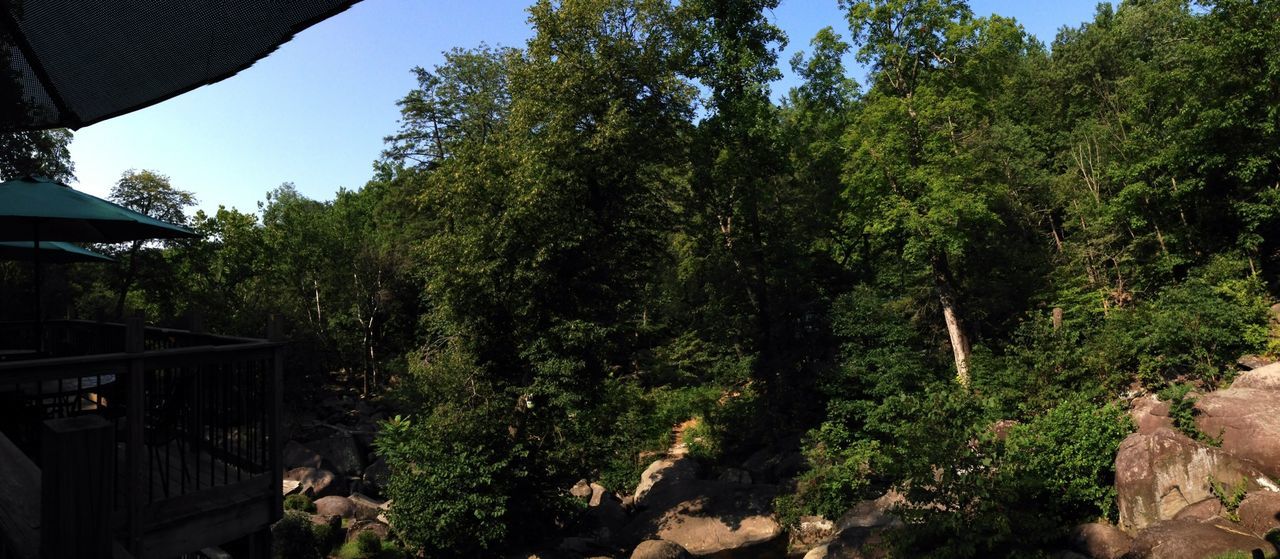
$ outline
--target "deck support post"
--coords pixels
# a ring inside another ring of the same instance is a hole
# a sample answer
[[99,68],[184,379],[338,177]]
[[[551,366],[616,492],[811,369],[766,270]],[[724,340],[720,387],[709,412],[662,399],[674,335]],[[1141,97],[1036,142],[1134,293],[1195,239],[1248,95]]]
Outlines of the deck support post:
[[[281,416],[283,411],[283,379],[285,352],[285,342],[282,325],[278,315],[272,315],[268,327],[268,340],[277,344],[272,351],[268,382],[268,403],[267,430],[269,455],[267,461],[270,474],[272,497],[269,519],[273,523],[283,517],[283,496],[281,490],[283,477]],[[264,532],[266,550],[270,550],[271,535],[269,529]]]
[[145,325],[142,316],[132,316],[126,319],[125,352],[132,354],[126,379],[127,399],[126,409],[127,413],[128,439],[127,445],[128,485],[126,492],[129,536],[129,551],[141,558],[142,528],[142,507],[148,496],[144,442],[145,370],[143,360]]
[[115,489],[113,466],[115,442],[112,424],[101,416],[84,415],[76,417],[48,420],[43,423],[41,447],[42,480],[41,487],[41,554],[44,559],[78,558],[91,559],[107,559],[111,557],[113,543],[111,519]]

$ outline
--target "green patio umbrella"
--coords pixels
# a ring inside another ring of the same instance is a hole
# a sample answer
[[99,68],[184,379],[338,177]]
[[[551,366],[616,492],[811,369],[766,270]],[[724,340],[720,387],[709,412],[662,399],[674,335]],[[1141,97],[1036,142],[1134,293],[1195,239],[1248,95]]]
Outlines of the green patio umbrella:
[[75,190],[53,179],[29,177],[0,182],[0,241],[64,241],[110,243],[147,239],[170,239],[198,236],[192,231],[184,227],[161,221],[100,198]]
[[[349,8],[356,0],[233,0],[201,1],[113,0],[0,0],[0,129],[78,128],[157,103],[195,88],[225,79],[251,66],[308,27]],[[18,99],[27,110],[6,112],[3,101]]]
[[[66,263],[77,262],[115,262],[114,258],[67,243],[54,241],[40,242],[39,259],[43,262]],[[35,241],[12,241],[8,242],[0,242],[0,260],[36,260],[36,254]]]
[[95,242],[111,243],[148,239],[167,239],[197,237],[196,233],[184,227],[158,220],[116,204],[76,190],[55,180],[28,176],[23,178],[0,182],[0,241],[23,241],[32,243],[34,260],[36,340],[42,342],[41,281],[42,242],[57,241]]

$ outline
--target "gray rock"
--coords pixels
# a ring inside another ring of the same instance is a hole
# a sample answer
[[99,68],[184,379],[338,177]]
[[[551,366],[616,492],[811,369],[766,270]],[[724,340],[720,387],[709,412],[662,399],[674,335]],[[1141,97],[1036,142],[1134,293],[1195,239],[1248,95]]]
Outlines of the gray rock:
[[1280,362],[1268,365],[1244,372],[1238,375],[1231,385],[1231,389],[1256,389],[1263,390],[1280,391]]
[[345,475],[359,476],[365,467],[364,454],[351,436],[346,434],[339,434],[323,439],[309,442],[307,446],[318,454],[325,460],[333,465],[336,472]]
[[1076,526],[1070,533],[1072,548],[1094,559],[1121,559],[1132,549],[1132,538],[1114,525],[1098,522]]
[[832,540],[809,550],[803,557],[807,559],[880,559],[887,557],[886,552],[881,546],[884,528],[853,527],[842,531]]
[[329,469],[320,455],[312,449],[296,441],[290,440],[283,447],[281,456],[282,464],[285,470],[291,470],[296,468],[307,467],[318,469]]
[[1213,497],[1208,480],[1246,480],[1251,490],[1260,488],[1256,480],[1265,479],[1265,475],[1250,462],[1235,457],[1221,449],[1206,446],[1168,428],[1160,428],[1149,434],[1139,433],[1130,434],[1121,444],[1115,460],[1116,471],[1115,484],[1118,496],[1120,527],[1130,532],[1170,519],[1185,507]]
[[687,550],[675,543],[661,540],[647,540],[640,543],[633,551],[631,555],[631,559],[693,559]]
[[569,491],[572,496],[584,502],[588,502],[592,495],[592,490],[591,485],[587,479],[580,479]]
[[361,520],[377,520],[379,516],[384,513],[387,508],[386,502],[374,499],[360,493],[352,493],[348,498],[354,508],[354,517]]
[[1208,521],[1222,516],[1225,511],[1225,509],[1220,499],[1216,497],[1211,498],[1195,503],[1184,508],[1173,516],[1173,520],[1186,520],[1200,522]]
[[768,559],[786,556],[786,533],[772,515],[772,502],[778,491],[777,487],[764,485],[745,485],[706,480],[702,481],[692,480],[665,489],[655,485],[645,500],[645,508],[623,530],[632,542],[647,539],[661,539],[679,544],[695,556],[725,559]]
[[[1263,473],[1272,478],[1280,478],[1280,399],[1272,389],[1233,388],[1215,391],[1201,396],[1195,404],[1198,414],[1196,422],[1199,429],[1212,437],[1221,437],[1221,449],[1241,459],[1253,461]],[[1272,490],[1280,490],[1275,484],[1254,478],[1259,484]],[[1223,482],[1236,483],[1234,478],[1216,478]]]
[[356,520],[349,525],[346,535],[346,541],[350,542],[356,540],[361,532],[372,532],[378,535],[380,539],[385,540],[390,536],[390,527],[383,523],[375,521],[361,520]]
[[1185,520],[1169,520],[1156,523],[1138,533],[1128,556],[1133,559],[1203,559],[1234,552],[1252,553],[1255,549],[1267,553],[1274,553],[1274,547],[1266,541],[1245,532],[1225,519],[1216,519],[1206,522],[1197,522]]
[[1236,512],[1239,518],[1241,527],[1253,534],[1260,537],[1264,537],[1271,531],[1280,527],[1280,493],[1265,491],[1248,493],[1245,498],[1240,504]]
[[1153,393],[1142,397],[1136,398],[1132,401],[1129,414],[1139,433],[1149,434],[1161,428],[1173,428],[1172,420],[1169,416],[1169,403],[1160,401]]
[[316,510],[316,514],[323,516],[339,516],[343,518],[355,518],[356,508],[348,497],[336,496],[337,495],[320,498],[315,501]]
[[386,497],[386,491],[390,478],[390,470],[384,458],[378,458],[366,467],[362,478],[365,488],[376,496]]
[[585,517],[586,528],[598,539],[607,542],[616,542],[628,520],[628,514],[617,497],[598,484],[592,483],[590,487],[592,491]]
[[306,467],[289,470],[283,479],[300,482],[301,493],[313,499],[317,499],[333,495],[341,496],[347,494],[347,484],[346,480],[329,471]]
[[687,493],[689,485],[696,483],[698,468],[696,462],[686,456],[677,458],[666,458],[655,461],[642,473],[640,481],[633,493],[635,506],[640,507],[649,506],[649,501],[655,499],[662,499],[672,494],[682,494]]

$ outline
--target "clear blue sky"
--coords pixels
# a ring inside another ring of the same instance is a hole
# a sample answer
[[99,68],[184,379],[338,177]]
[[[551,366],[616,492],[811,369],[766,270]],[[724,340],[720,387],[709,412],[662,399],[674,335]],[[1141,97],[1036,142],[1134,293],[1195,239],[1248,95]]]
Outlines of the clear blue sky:
[[[483,43],[521,47],[530,35],[524,10],[528,0],[365,0],[346,11],[307,30],[267,58],[238,75],[146,109],[77,130],[71,151],[79,181],[74,187],[103,197],[127,168],[150,169],[170,176],[175,187],[195,192],[201,208],[210,211],[222,205],[252,212],[267,191],[284,182],[293,182],[305,196],[330,200],[339,187],[360,188],[372,174],[372,164],[383,148],[382,138],[396,131],[398,112],[395,102],[416,85],[410,69],[415,66],[431,67],[441,61],[441,51]],[[1014,18],[1047,45],[1062,25],[1075,26],[1092,18],[1096,3],[1091,0],[973,0],[971,4],[978,15],[996,13]],[[835,0],[784,0],[772,16],[789,36],[789,44],[779,59],[787,77],[773,87],[776,95],[794,85],[787,62],[796,50],[806,50],[814,33],[828,24],[847,36],[847,27]]]

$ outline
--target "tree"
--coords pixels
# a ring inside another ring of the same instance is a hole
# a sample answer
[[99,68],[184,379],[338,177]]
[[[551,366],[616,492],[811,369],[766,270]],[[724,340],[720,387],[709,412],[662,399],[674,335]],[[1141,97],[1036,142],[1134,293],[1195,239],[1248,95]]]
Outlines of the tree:
[[858,59],[872,68],[872,84],[846,141],[851,156],[846,173],[849,216],[855,228],[897,245],[897,252],[907,261],[924,267],[941,309],[955,364],[957,382],[966,387],[970,384],[971,334],[961,305],[965,295],[960,290],[965,262],[989,244],[1008,216],[1002,214],[1010,202],[1010,185],[1019,182],[1018,170],[1004,163],[1016,160],[1017,144],[1002,141],[1018,134],[1018,124],[1002,119],[994,103],[1031,48],[1018,24],[1004,18],[975,19],[962,0],[872,0],[844,3],[858,48]]
[[[117,204],[162,221],[182,225],[188,222],[185,212],[186,208],[197,203],[193,193],[172,187],[169,177],[147,170],[130,170],[124,172],[109,194],[109,199]],[[148,241],[138,240],[129,244],[127,249],[119,255],[124,261],[125,267],[118,284],[115,314],[119,319],[124,317],[126,296],[137,278],[140,253]]]
[[485,142],[499,133],[506,120],[511,104],[507,70],[508,60],[518,56],[518,51],[510,48],[491,48],[482,44],[479,48],[467,50],[456,48],[444,54],[445,62],[429,71],[417,66],[413,70],[420,85],[398,102],[401,112],[400,132],[383,140],[390,145],[384,152],[383,158],[405,165],[422,165],[437,164],[455,152],[460,142]]
[[65,182],[74,179],[74,164],[71,159],[69,147],[73,135],[71,131],[66,129],[51,130],[0,132],[0,179],[11,179],[29,175],[46,177]]

